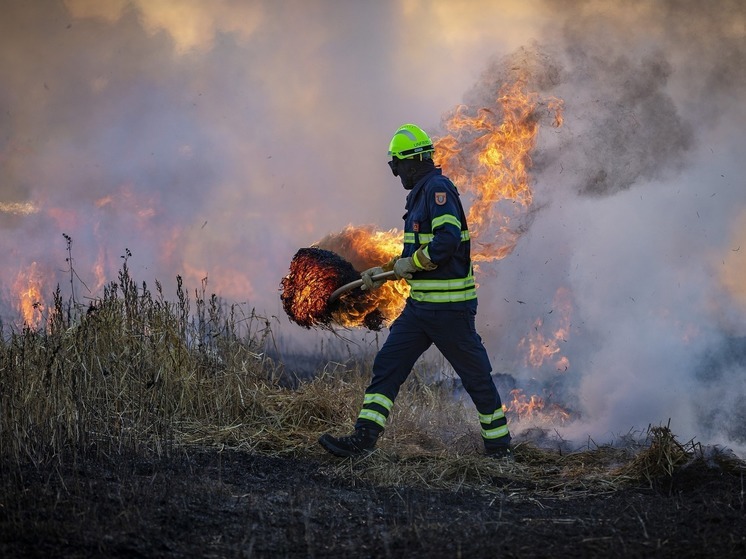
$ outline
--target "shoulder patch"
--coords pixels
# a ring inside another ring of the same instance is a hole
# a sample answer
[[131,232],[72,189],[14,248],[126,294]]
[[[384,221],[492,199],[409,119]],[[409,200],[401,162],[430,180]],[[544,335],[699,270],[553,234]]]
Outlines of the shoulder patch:
[[438,205],[445,205],[445,204],[447,200],[447,196],[446,192],[435,192],[435,203]]

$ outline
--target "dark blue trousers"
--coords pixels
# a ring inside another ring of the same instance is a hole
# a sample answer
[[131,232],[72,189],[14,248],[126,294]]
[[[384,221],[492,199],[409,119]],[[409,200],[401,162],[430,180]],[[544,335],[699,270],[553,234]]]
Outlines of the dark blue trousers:
[[491,376],[492,367],[481,339],[475,328],[476,311],[472,309],[456,310],[438,310],[424,309],[408,301],[403,311],[390,327],[390,334],[374,360],[372,381],[366,390],[365,401],[356,425],[380,430],[384,427],[394,401],[417,360],[432,344],[436,346],[457,373],[478,411],[485,444],[487,448],[508,444],[510,440],[504,416],[500,397]]

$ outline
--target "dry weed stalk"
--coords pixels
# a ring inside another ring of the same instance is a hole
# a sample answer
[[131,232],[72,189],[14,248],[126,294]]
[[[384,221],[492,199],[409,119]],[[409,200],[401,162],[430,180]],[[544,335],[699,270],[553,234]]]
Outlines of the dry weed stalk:
[[177,277],[177,302],[167,302],[157,281],[155,294],[132,281],[125,261],[118,280],[106,286],[102,297],[80,312],[64,304],[58,288],[46,327],[36,331],[29,328],[0,337],[0,463],[7,472],[20,471],[23,465],[73,461],[130,454],[157,456],[198,445],[313,458],[331,473],[355,481],[388,485],[416,485],[453,490],[467,488],[515,494],[558,493],[575,495],[613,491],[624,483],[667,476],[690,459],[695,445],[680,445],[667,426],[650,429],[651,444],[630,461],[625,450],[605,446],[569,453],[546,450],[526,442],[516,445],[516,463],[487,460],[481,456],[481,440],[473,406],[455,400],[450,386],[430,382],[424,371],[415,371],[400,393],[386,433],[375,453],[358,459],[340,461],[325,454],[316,441],[323,432],[341,433],[352,429],[368,379],[366,365],[334,366],[292,389],[280,382],[283,367],[265,356],[272,337],[269,320],[234,305],[227,308],[214,296],[207,296],[205,282],[191,299]]

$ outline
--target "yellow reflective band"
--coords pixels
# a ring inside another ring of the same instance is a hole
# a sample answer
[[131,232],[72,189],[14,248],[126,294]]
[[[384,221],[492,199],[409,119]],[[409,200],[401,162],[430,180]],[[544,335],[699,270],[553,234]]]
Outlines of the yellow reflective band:
[[[435,235],[430,233],[420,233],[419,238],[420,244],[428,244],[433,241]],[[464,230],[466,231],[461,231],[461,242],[465,242],[470,240],[470,234],[468,230]],[[414,243],[415,241],[413,232],[405,235],[405,243]],[[408,238],[407,235],[411,235],[411,238]]]
[[424,267],[420,261],[418,257],[418,251],[417,251],[413,254],[412,258],[414,263],[416,267],[420,269],[424,269]]
[[428,259],[428,260],[432,260],[430,258],[429,251],[429,247],[427,246],[426,245],[422,252]]
[[489,424],[496,420],[506,418],[502,407],[491,414],[479,414],[479,418],[480,422],[485,424]]
[[369,420],[374,422],[382,427],[385,427],[386,421],[386,417],[382,414],[378,412],[372,410],[366,409],[362,409],[358,417],[360,419],[364,419]]
[[412,290],[423,291],[452,291],[474,287],[475,281],[473,276],[467,276],[466,278],[452,279],[446,279],[416,280],[407,280]]
[[431,221],[431,230],[435,230],[437,228],[446,224],[450,224],[456,226],[460,231],[461,227],[461,223],[459,219],[455,216],[449,214],[445,214],[437,217]]
[[[419,240],[420,244],[428,244],[433,241],[435,235],[431,233],[419,233]],[[416,241],[415,237],[415,233],[404,233],[404,244],[414,244]],[[463,230],[465,231],[461,231],[461,242],[465,242],[470,240],[470,234],[468,230]]]
[[441,293],[435,292],[422,292],[410,291],[410,297],[415,300],[421,302],[440,303],[447,303],[468,301],[477,298],[476,288],[472,290],[456,292],[445,292]]
[[372,403],[378,404],[390,411],[393,406],[393,401],[384,395],[382,394],[366,394],[364,398],[364,405]]
[[504,437],[510,434],[507,425],[493,429],[487,430],[481,429],[481,434],[483,438],[488,439],[496,439]]

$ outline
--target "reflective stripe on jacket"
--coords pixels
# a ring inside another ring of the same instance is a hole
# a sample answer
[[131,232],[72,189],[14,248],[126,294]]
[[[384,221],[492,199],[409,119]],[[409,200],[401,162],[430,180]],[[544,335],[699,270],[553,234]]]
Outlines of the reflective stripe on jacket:
[[416,272],[408,282],[411,286],[410,297],[417,304],[433,308],[456,308],[475,307],[477,296],[470,255],[470,238],[465,215],[457,189],[449,179],[442,175],[441,169],[436,168],[417,183],[407,197],[404,231],[403,257],[412,256],[420,246],[425,245],[425,254],[438,267],[431,271]]

